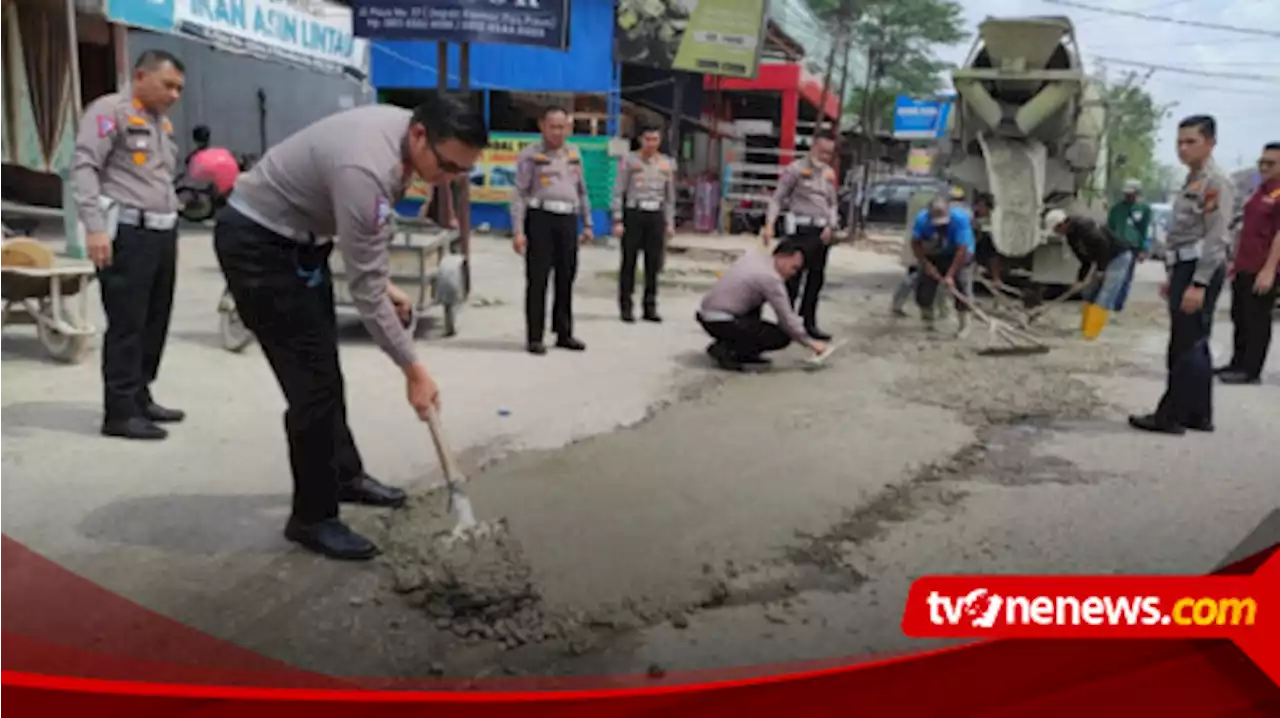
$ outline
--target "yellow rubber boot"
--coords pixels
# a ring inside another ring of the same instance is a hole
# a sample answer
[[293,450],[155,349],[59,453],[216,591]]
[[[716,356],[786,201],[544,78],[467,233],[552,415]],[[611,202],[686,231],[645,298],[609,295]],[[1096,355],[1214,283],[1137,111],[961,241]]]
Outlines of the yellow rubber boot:
[[1089,340],[1093,340],[1098,338],[1108,321],[1109,315],[1109,311],[1095,304],[1087,304],[1085,311],[1084,321],[1082,333],[1084,337]]

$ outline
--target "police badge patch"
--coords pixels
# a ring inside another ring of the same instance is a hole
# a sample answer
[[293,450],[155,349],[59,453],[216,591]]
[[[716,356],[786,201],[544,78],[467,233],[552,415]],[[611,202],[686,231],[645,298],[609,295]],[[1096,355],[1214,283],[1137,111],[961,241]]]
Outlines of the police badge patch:
[[104,115],[98,115],[96,119],[98,135],[99,139],[107,137],[115,132],[116,126],[114,121],[110,118]]
[[390,222],[392,215],[392,209],[387,199],[382,196],[378,197],[375,209],[375,225],[379,230],[383,228]]

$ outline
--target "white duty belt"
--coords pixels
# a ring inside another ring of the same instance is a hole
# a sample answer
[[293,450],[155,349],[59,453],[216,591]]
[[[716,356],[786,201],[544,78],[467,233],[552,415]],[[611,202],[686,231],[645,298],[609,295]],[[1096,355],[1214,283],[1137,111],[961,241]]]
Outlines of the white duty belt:
[[113,199],[103,196],[99,196],[99,205],[106,215],[106,221],[109,235],[114,238],[119,226],[143,227],[149,230],[158,231],[168,231],[177,226],[178,212],[158,212],[148,211],[124,205]]
[[735,321],[736,317],[730,313],[721,311],[700,311],[697,313],[699,318],[703,321],[710,323]]
[[647,200],[643,201],[634,201],[628,202],[627,207],[631,209],[636,209],[648,212],[655,212],[660,211],[663,207],[663,202],[660,200]]
[[310,233],[290,228],[268,220],[255,210],[250,207],[233,193],[228,200],[227,205],[255,223],[280,236],[302,243],[318,242],[318,238]]
[[1200,241],[1194,244],[1177,248],[1178,249],[1166,252],[1166,263],[1168,267],[1172,267],[1179,262],[1198,261],[1202,255],[1202,247]]
[[564,215],[573,215],[577,214],[577,207],[576,203],[572,202],[549,200],[542,200],[534,198],[529,201],[529,207],[555,214]]
[[789,213],[788,216],[795,227],[811,227],[825,228],[829,223],[827,218],[823,217],[814,217]]

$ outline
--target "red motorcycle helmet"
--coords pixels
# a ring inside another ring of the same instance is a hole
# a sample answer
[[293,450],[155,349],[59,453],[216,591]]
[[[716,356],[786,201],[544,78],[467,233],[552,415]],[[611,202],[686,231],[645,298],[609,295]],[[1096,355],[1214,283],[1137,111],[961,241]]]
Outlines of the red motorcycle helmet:
[[213,184],[218,192],[224,195],[231,191],[240,173],[239,163],[231,152],[224,148],[216,147],[199,151],[191,159],[188,166],[188,176],[198,182],[207,182]]

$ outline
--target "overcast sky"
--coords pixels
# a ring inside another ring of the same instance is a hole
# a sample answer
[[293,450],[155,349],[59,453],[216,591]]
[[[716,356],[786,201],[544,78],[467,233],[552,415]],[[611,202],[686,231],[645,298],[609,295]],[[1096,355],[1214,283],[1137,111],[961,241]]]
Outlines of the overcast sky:
[[[1066,15],[1072,20],[1084,52],[1087,70],[1096,70],[1095,57],[1136,60],[1149,63],[1198,68],[1204,71],[1264,75],[1277,78],[1269,83],[1248,80],[1210,78],[1156,71],[1145,86],[1158,103],[1178,103],[1160,131],[1157,158],[1163,162],[1178,165],[1173,140],[1178,119],[1189,114],[1208,113],[1217,117],[1219,134],[1217,161],[1230,172],[1255,162],[1263,145],[1280,139],[1280,39],[1115,16],[1047,3],[1040,0],[962,0],[970,30],[976,37],[976,26],[985,16]],[[1280,0],[1075,0],[1082,3],[1187,20],[1258,29],[1280,30]],[[943,58],[958,64],[964,61],[969,44],[945,49]],[[1113,78],[1126,69],[1114,64],[1107,69]]]

